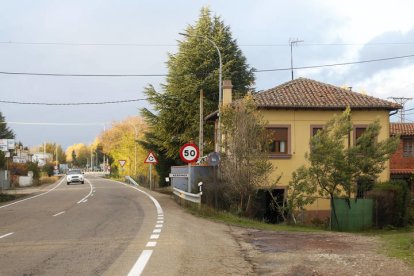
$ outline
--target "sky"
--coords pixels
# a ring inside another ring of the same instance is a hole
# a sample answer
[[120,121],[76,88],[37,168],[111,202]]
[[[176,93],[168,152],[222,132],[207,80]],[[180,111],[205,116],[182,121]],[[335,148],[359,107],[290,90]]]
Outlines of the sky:
[[[295,67],[319,65],[386,58],[414,54],[414,2],[409,0],[377,1],[324,1],[320,0],[286,1],[243,1],[239,0],[213,1],[182,0],[168,1],[146,0],[107,0],[28,1],[17,0],[11,1],[1,0],[0,5],[0,72],[23,72],[73,74],[167,74],[168,53],[177,52],[177,40],[184,39],[178,34],[197,21],[202,7],[206,6],[229,26],[250,66],[260,70],[290,67],[290,39],[304,40],[293,47],[293,62]],[[0,103],[0,110],[19,141],[30,148],[46,142],[56,142],[64,148],[76,143],[90,144],[103,130],[109,128],[113,122],[120,121],[130,116],[137,116],[142,107],[150,107],[146,101],[119,104],[76,106],[57,106],[23,105]],[[151,84],[160,90],[165,77],[61,77],[0,74],[0,100],[22,102],[67,103],[116,101],[145,98],[144,88]],[[294,77],[305,77],[339,86],[351,87],[356,91],[380,98],[414,96],[414,57],[386,61],[340,66],[295,70]],[[256,72],[256,91],[269,89],[291,80],[291,71]],[[414,110],[407,111],[406,122],[414,122]],[[406,109],[414,109],[414,99],[406,103]],[[400,120],[396,115],[391,120]]]

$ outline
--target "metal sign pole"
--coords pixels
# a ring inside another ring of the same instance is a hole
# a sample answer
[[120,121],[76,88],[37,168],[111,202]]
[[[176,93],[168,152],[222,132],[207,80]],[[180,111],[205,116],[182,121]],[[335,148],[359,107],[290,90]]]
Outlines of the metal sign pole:
[[188,163],[188,187],[187,192],[191,193],[191,163]]
[[149,168],[150,168],[149,177],[150,190],[152,190],[152,163],[150,163]]

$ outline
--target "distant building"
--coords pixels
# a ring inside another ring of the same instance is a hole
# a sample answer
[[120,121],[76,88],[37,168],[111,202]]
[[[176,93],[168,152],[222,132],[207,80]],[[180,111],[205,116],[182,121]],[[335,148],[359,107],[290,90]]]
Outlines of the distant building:
[[413,196],[414,196],[414,123],[390,123],[390,135],[400,135],[400,142],[397,150],[392,156],[390,160],[390,171],[392,179],[401,179],[406,181],[410,188]]
[[39,166],[44,166],[48,161],[52,161],[53,159],[53,155],[49,153],[34,153],[32,157],[32,162],[37,162]]

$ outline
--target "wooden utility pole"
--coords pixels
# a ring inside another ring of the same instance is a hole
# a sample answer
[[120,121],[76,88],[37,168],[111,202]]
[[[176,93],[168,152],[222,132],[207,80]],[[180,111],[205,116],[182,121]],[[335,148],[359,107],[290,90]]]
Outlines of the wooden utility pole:
[[203,137],[204,134],[203,129],[203,91],[201,88],[200,93],[200,107],[199,130],[199,145],[200,157],[204,156],[203,155],[203,142],[204,144]]

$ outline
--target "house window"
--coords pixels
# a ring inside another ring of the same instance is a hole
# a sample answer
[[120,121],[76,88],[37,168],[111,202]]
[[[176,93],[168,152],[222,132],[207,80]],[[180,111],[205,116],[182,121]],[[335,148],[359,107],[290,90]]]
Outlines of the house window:
[[354,129],[354,145],[358,144],[357,143],[358,138],[360,138],[365,131],[367,127],[365,126],[355,126]]
[[268,128],[269,136],[269,151],[271,154],[275,154],[280,155],[288,154],[290,150],[289,131],[289,127],[270,127],[272,128]]
[[322,130],[324,128],[321,126],[311,126],[311,135],[312,137],[316,135],[318,131]]
[[403,139],[403,157],[414,157],[414,139]]

